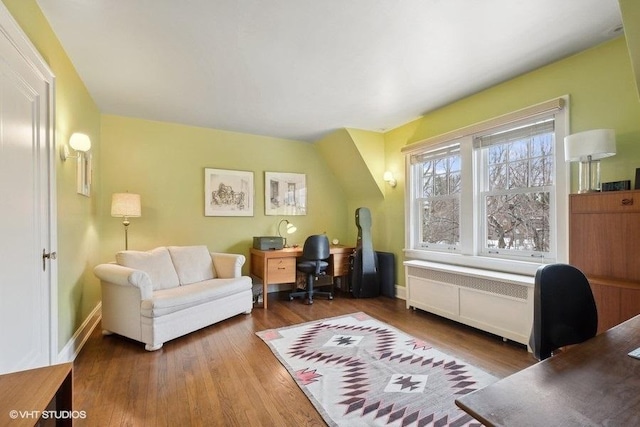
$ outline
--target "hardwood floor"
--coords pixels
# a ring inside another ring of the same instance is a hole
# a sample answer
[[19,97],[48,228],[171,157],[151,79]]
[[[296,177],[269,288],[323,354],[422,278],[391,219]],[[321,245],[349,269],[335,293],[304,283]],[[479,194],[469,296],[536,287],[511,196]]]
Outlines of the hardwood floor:
[[86,419],[75,420],[77,426],[325,426],[324,421],[266,345],[255,335],[257,331],[362,311],[407,333],[427,341],[446,353],[466,361],[499,377],[503,377],[533,364],[535,360],[525,347],[456,323],[422,311],[406,310],[404,301],[383,297],[372,299],[355,299],[339,293],[333,301],[318,299],[310,307],[297,300],[290,302],[271,294],[267,311],[256,307],[250,315],[240,315],[167,343],[158,352],[146,352],[142,344],[115,335],[102,336],[99,326],[93,333],[74,363],[74,410],[86,411]]

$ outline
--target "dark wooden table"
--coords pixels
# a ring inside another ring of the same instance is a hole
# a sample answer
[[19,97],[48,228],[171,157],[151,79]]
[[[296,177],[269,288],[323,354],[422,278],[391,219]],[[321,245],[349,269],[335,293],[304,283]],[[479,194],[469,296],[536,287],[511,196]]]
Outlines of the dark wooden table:
[[[0,378],[0,426],[29,426],[40,425],[72,426],[75,414],[73,411],[73,395],[72,362],[1,375]],[[43,411],[48,411],[47,416],[43,416]]]
[[503,379],[491,385],[459,398],[455,402],[459,407],[487,426],[592,426],[597,425],[620,426],[640,426],[640,361],[627,355],[631,350],[640,347],[640,314],[594,338]]

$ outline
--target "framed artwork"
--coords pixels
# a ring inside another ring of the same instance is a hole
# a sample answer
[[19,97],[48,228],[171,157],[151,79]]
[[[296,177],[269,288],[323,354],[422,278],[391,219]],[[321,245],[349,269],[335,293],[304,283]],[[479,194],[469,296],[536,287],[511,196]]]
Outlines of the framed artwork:
[[306,178],[306,174],[291,173],[265,172],[265,215],[306,215],[306,203],[307,199]]
[[254,176],[253,172],[209,168],[205,168],[204,178],[205,200],[205,216],[253,216],[254,198]]

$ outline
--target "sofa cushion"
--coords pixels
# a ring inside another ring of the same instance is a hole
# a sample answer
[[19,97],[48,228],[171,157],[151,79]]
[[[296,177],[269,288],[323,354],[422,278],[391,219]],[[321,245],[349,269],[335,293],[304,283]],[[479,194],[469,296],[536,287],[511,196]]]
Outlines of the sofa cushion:
[[167,248],[163,247],[159,247],[149,251],[121,251],[116,254],[116,261],[119,265],[143,271],[147,273],[151,279],[153,291],[172,288],[179,286],[179,279]]
[[206,246],[200,245],[198,246],[171,246],[167,248],[171,257],[181,285],[186,285],[215,278],[215,273],[211,256]]
[[141,302],[141,315],[151,318],[158,317],[182,310],[208,302],[252,289],[252,283],[250,278],[246,276],[229,279],[213,279],[171,289],[154,292],[152,298]]

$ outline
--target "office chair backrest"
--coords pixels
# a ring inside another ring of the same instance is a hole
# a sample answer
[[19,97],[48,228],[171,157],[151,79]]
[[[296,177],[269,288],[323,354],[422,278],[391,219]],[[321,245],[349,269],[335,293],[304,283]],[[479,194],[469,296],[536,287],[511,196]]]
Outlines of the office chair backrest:
[[534,318],[532,334],[530,344],[536,358],[542,360],[550,357],[553,351],[563,346],[580,343],[596,335],[598,318],[595,302],[588,280],[580,270],[570,265],[558,263],[540,266],[536,272],[534,294]]
[[312,235],[308,237],[305,241],[303,248],[303,258],[310,260],[324,260],[330,257],[330,251],[329,242],[327,236],[323,234],[324,235]]

